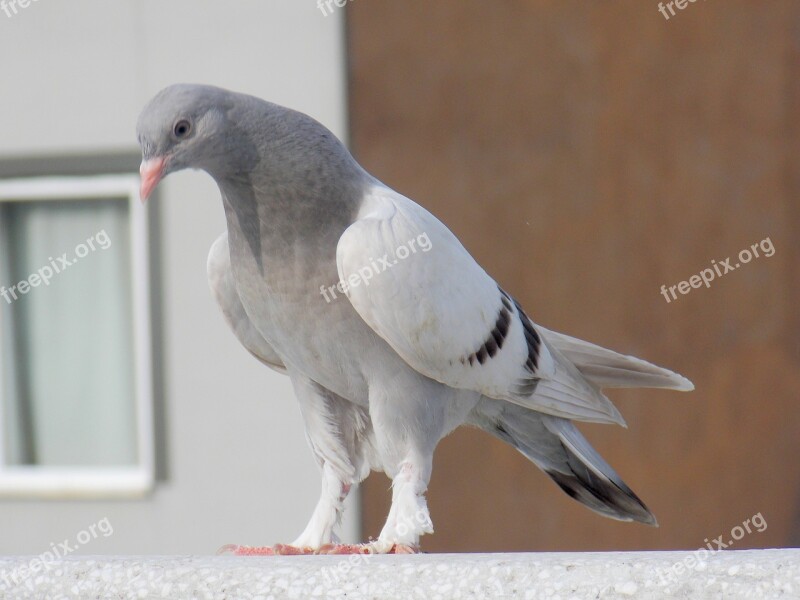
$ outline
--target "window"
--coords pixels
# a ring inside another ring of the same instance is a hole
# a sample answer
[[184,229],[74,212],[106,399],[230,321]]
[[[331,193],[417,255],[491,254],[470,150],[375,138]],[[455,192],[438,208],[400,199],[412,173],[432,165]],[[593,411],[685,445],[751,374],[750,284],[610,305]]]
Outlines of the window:
[[134,174],[90,177],[44,177],[0,180],[0,438],[0,495],[89,496],[142,493],[153,487],[154,452],[147,216],[138,199],[138,179]]

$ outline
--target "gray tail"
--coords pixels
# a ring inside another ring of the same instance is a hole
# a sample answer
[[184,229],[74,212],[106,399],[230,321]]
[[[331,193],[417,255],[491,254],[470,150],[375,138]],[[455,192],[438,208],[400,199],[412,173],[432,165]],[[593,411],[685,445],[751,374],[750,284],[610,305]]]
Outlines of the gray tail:
[[639,498],[623,481],[610,465],[596,452],[570,420],[547,415],[512,404],[484,398],[473,414],[473,423],[514,447],[551,477],[563,491],[592,510],[604,516],[622,521],[636,521],[657,527],[656,518]]

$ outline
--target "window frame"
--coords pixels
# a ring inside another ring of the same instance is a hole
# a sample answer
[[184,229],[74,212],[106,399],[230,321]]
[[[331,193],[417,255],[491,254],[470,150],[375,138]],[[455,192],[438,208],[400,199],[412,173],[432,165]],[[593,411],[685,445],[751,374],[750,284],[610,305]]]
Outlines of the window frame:
[[[139,179],[137,175],[122,174],[65,176],[30,176],[22,178],[0,179],[0,204],[12,202],[73,200],[118,200],[128,202],[131,249],[131,261],[134,363],[137,464],[129,467],[67,467],[7,465],[6,458],[4,411],[0,410],[0,498],[18,497],[55,498],[89,498],[142,496],[152,490],[155,482],[155,449],[152,336],[150,296],[149,228],[147,211],[139,202]],[[0,313],[0,337],[6,326]],[[0,385],[0,404],[3,400],[3,386]],[[5,375],[0,368],[0,383]]]

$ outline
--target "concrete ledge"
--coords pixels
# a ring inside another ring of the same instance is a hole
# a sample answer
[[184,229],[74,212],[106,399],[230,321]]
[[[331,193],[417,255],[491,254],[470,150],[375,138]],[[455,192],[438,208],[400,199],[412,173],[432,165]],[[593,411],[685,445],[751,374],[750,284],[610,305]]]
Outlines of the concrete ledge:
[[800,549],[708,552],[706,556],[692,552],[469,554],[436,554],[409,556],[175,557],[72,557],[47,564],[31,557],[0,558],[0,598],[78,598],[255,599],[314,598],[431,600],[517,598],[521,599],[716,598],[760,599],[800,598]]

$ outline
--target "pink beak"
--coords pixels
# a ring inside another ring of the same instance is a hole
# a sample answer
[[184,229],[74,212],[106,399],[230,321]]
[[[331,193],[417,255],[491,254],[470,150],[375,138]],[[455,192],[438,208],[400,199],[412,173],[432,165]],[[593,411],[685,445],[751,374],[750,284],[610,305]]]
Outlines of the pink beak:
[[162,157],[155,157],[142,162],[140,168],[141,181],[140,188],[140,196],[142,203],[146,202],[159,182],[163,179],[166,163],[166,158]]

